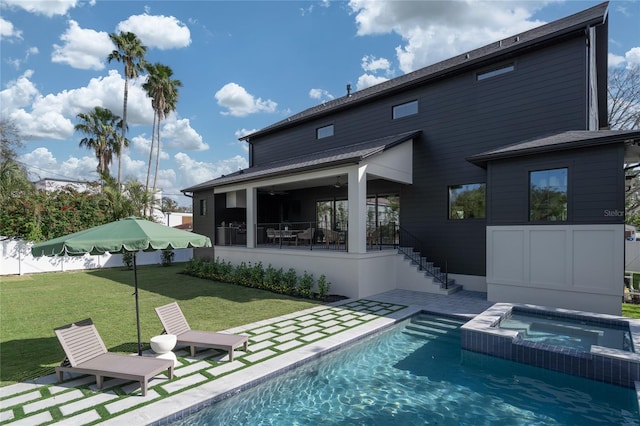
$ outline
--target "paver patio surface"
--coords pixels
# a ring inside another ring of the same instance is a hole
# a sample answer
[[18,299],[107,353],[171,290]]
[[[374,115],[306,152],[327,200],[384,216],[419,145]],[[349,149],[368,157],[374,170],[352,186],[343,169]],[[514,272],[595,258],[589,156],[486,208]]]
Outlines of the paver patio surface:
[[33,381],[0,388],[0,425],[68,424],[79,425],[165,424],[181,418],[221,399],[238,389],[259,383],[309,360],[380,330],[423,310],[471,317],[483,311],[491,305],[484,294],[465,291],[446,296],[399,290],[395,290],[364,299],[342,301],[231,329],[225,332],[249,335],[249,351],[235,350],[233,362],[229,362],[228,354],[215,350],[201,350],[192,358],[186,347],[174,350],[179,360],[173,381],[161,375],[149,381],[149,391],[146,397],[141,397],[139,383],[115,379],[106,379],[102,390],[98,390],[93,376],[77,376],[58,385],[54,374]]

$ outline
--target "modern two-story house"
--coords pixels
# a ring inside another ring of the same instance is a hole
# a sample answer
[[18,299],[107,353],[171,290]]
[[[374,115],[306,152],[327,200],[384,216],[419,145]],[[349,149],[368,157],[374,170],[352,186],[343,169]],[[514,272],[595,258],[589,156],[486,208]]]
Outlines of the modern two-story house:
[[488,300],[527,303],[620,314],[624,269],[624,164],[638,158],[639,131],[609,131],[607,119],[607,2],[581,12],[385,82],[308,109],[242,138],[249,144],[249,168],[182,190],[193,198],[193,231],[212,237],[215,248],[197,253],[235,263],[251,262],[327,276],[332,293],[358,298],[397,288],[445,294],[460,288],[486,292]]

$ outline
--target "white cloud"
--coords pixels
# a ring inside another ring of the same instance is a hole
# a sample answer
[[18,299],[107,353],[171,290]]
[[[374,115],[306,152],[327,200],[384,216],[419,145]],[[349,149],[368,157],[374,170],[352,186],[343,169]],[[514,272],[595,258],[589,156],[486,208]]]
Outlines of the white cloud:
[[539,26],[541,22],[529,20],[533,13],[544,5],[544,1],[475,1],[471,2],[417,1],[386,1],[350,0],[349,5],[354,15],[360,36],[395,32],[403,38],[405,44],[396,48],[396,54],[401,70],[405,73],[481,46],[485,44]]
[[366,55],[362,57],[361,65],[364,71],[370,72],[383,71],[389,71],[391,67],[389,60],[382,58],[377,58],[373,56]]
[[99,70],[104,69],[104,60],[113,49],[113,45],[107,32],[99,32],[94,30],[81,28],[76,21],[70,20],[68,29],[60,36],[60,40],[65,44],[61,45],[53,44],[52,62],[57,63],[64,63],[69,65],[74,68],[81,69]]
[[234,134],[238,139],[255,132],[259,129],[249,129],[241,128],[243,129],[236,130]]
[[22,31],[17,30],[10,21],[8,21],[0,17],[0,40],[5,40],[14,38],[17,39],[22,39]]
[[617,67],[625,63],[625,58],[622,56],[609,53],[608,56],[608,66],[611,67]]
[[197,133],[190,125],[190,119],[175,119],[175,116],[172,114],[162,127],[161,134],[161,142],[169,149],[180,149],[194,151],[203,151],[209,149],[209,145],[203,142],[202,136]]
[[117,26],[117,32],[131,32],[136,34],[143,44],[151,48],[156,48],[164,50],[169,49],[186,47],[190,45],[191,41],[189,28],[179,20],[172,16],[159,16],[144,14],[130,16],[127,20],[120,22]]
[[249,145],[247,142],[239,140],[241,138],[252,133],[256,132],[258,129],[254,129],[248,130],[250,129],[241,128],[243,129],[236,130],[234,134],[237,139],[236,142],[237,145],[240,145],[240,147],[244,153],[248,153],[249,151]]
[[625,55],[625,59],[629,66],[630,65],[640,65],[640,47],[633,47],[633,48],[626,52]]
[[45,1],[39,0],[3,0],[3,3],[12,6],[17,6],[31,13],[41,14],[50,17],[57,15],[63,15],[67,13],[69,9],[76,7],[79,1],[77,0],[49,0]]
[[80,158],[75,157],[71,157],[64,161],[57,160],[51,152],[46,147],[40,147],[19,157],[19,161],[28,165],[29,174],[32,179],[52,178],[64,178],[74,180],[83,180],[92,181],[98,178],[96,170],[97,166],[97,161],[90,151],[86,152],[91,154]]
[[3,116],[8,116],[17,109],[30,105],[39,93],[35,85],[31,80],[34,73],[34,70],[27,70],[17,79],[9,82],[4,90],[0,91],[0,111]]
[[375,76],[370,74],[362,74],[358,79],[356,86],[356,90],[362,90],[366,88],[383,82],[388,80],[388,78],[379,76]]
[[309,91],[309,97],[313,99],[322,100],[330,100],[334,99],[334,96],[326,90],[317,88],[314,88]]
[[[28,138],[61,139],[69,138],[73,133],[73,123],[78,113],[90,111],[96,106],[107,108],[117,115],[121,114],[124,81],[116,71],[110,71],[107,77],[92,78],[87,86],[75,89],[65,90],[56,94],[41,95],[31,80],[33,72],[29,70],[18,79],[9,83],[6,88],[0,92],[1,110],[3,114],[12,118]],[[127,122],[130,127],[141,124],[150,125],[154,119],[150,101],[141,87],[141,79],[131,81],[129,90]]]
[[266,112],[271,113],[276,111],[277,103],[271,100],[264,101],[260,98],[255,98],[250,94],[241,86],[235,83],[228,83],[219,90],[215,95],[218,104],[229,111],[221,112],[222,115],[230,115],[238,117],[243,117],[253,113],[262,112]]
[[213,163],[208,163],[194,160],[185,153],[179,152],[174,157],[177,167],[177,176],[180,182],[180,188],[184,188],[210,180],[217,178],[224,174],[228,174],[248,167],[248,161],[243,157],[238,155],[228,159],[224,159]]

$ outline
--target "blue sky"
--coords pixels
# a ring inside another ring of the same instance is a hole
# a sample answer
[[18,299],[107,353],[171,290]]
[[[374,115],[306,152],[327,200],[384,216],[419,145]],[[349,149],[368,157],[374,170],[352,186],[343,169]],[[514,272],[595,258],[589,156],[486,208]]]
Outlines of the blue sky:
[[[78,147],[82,135],[73,132],[77,114],[101,105],[122,116],[122,64],[105,60],[113,48],[108,33],[134,31],[148,48],[147,61],[170,66],[181,84],[176,112],[163,121],[159,187],[183,206],[191,203],[179,190],[247,166],[247,147],[238,138],[321,102],[345,95],[347,83],[358,90],[599,4],[599,1],[361,1],[160,1],[0,0],[0,113],[18,126],[27,141],[18,159],[29,167],[33,180],[45,178],[83,180],[97,180],[94,152]],[[144,76],[130,86],[128,113],[130,147],[123,157],[123,176],[145,182],[153,116],[151,104],[141,88]],[[640,64],[640,0],[613,1],[609,5],[609,66]],[[112,175],[117,175],[117,160],[111,167]]]

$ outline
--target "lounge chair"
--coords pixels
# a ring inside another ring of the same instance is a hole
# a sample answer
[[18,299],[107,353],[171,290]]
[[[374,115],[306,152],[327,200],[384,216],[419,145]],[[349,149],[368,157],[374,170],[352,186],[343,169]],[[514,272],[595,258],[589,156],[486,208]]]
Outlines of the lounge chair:
[[53,329],[66,355],[60,366],[55,367],[58,382],[63,381],[63,372],[95,375],[98,389],[102,388],[104,377],[108,377],[139,381],[142,395],[146,397],[149,379],[166,370],[168,371],[169,379],[173,378],[174,361],[170,360],[111,353],[108,352],[91,319],[86,319],[81,321]]
[[174,302],[155,309],[166,333],[176,335],[178,344],[186,345],[190,346],[190,350],[191,356],[195,356],[195,347],[202,347],[226,350],[229,354],[229,360],[233,362],[234,353],[234,349],[243,345],[245,353],[248,349],[248,336],[233,334],[191,330],[177,302]]

